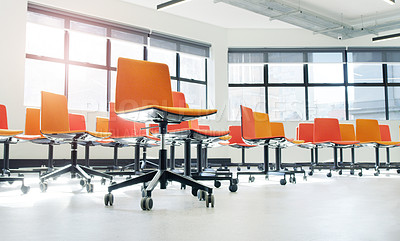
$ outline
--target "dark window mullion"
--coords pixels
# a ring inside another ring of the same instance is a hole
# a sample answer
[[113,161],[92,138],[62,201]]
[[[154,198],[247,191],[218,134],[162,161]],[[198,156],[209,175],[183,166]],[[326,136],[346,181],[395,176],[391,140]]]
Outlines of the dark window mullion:
[[387,68],[387,64],[382,64],[383,78],[384,87],[385,105],[385,114],[386,120],[389,120],[389,107],[388,90],[388,79]]
[[269,107],[268,92],[269,94],[268,85],[268,64],[265,64],[264,67],[264,81],[265,97],[265,107],[266,113],[269,113]]
[[308,88],[309,88],[308,69],[308,64],[303,64],[303,75],[304,79],[305,93],[305,108],[306,120],[309,120],[309,104],[308,97],[309,92]]
[[111,100],[111,41],[108,37],[106,47],[106,56],[107,74],[107,99],[106,110],[109,111],[109,104]]
[[180,92],[180,57],[179,53],[176,53],[176,73],[177,87],[177,91]]
[[348,70],[347,55],[347,51],[344,51],[343,54],[343,59],[344,63],[343,68],[344,78],[345,96],[345,114],[346,120],[349,120],[349,112],[348,87]]

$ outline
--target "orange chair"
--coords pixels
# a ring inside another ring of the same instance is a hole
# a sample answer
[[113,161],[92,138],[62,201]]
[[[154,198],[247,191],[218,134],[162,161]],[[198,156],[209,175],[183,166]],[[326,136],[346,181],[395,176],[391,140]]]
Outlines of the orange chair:
[[30,187],[24,185],[24,177],[10,177],[11,174],[9,166],[9,150],[10,144],[15,144],[19,141],[13,137],[21,133],[24,131],[16,130],[12,130],[8,129],[7,113],[5,105],[0,105],[0,143],[4,143],[3,159],[1,171],[0,182],[9,182],[10,184],[17,180],[22,182],[21,190],[24,194],[29,193]]
[[[314,124],[312,123],[299,123],[298,127],[296,129],[296,140],[300,140],[304,142],[297,145],[302,148],[309,149],[310,151],[311,156],[310,161],[309,163],[295,163],[295,166],[299,166],[301,167],[306,166],[310,167],[318,163],[318,150],[317,146],[313,144],[313,138]],[[313,175],[313,170],[312,170],[307,174],[311,176]]]
[[[342,123],[338,125],[340,125],[340,129],[341,137],[342,141],[356,141],[355,129],[353,124],[348,124]],[[339,148],[340,154],[340,161],[339,163],[341,166],[346,165],[351,167],[355,167],[356,166],[355,159],[355,149],[356,147],[360,147],[360,145],[355,145],[351,147],[350,146],[351,156],[351,162],[346,164],[343,160],[343,148]],[[350,174],[354,176],[354,169],[350,169]],[[362,176],[362,169],[359,175],[360,176]]]
[[314,118],[314,133],[313,142],[318,148],[333,147],[333,163],[320,163],[316,164],[313,168],[324,169],[329,169],[328,177],[332,177],[332,170],[339,171],[339,175],[341,175],[344,169],[354,170],[354,167],[339,166],[338,161],[337,150],[343,148],[353,148],[361,143],[359,141],[351,140],[342,140],[340,125],[338,119],[334,118]]
[[[298,171],[293,171],[281,170],[281,155],[279,146],[282,145],[288,141],[285,136],[280,133],[277,135],[273,135],[271,127],[271,123],[269,120],[269,116],[265,113],[255,112],[250,108],[241,106],[241,117],[242,137],[246,144],[253,145],[264,146],[264,171],[256,172],[238,172],[237,175],[250,175],[249,180],[252,181],[252,175],[266,175],[267,179],[270,174],[277,175],[283,175],[283,177],[280,181],[280,185],[286,185],[286,175],[289,175],[291,180],[295,179],[295,174],[299,172],[305,174],[304,170]],[[269,148],[276,148],[275,157],[275,166],[274,170],[270,170],[269,159]],[[276,130],[273,132],[276,134]]]
[[369,119],[356,119],[356,139],[364,146],[372,146],[375,150],[375,164],[371,165],[370,163],[359,163],[360,166],[366,168],[372,167],[376,169],[374,175],[377,176],[380,174],[380,167],[387,167],[380,164],[379,155],[379,148],[388,148],[393,147],[397,145],[400,145],[400,141],[388,141],[389,136],[383,136],[387,140],[382,140],[381,131],[379,124],[377,120]]
[[35,172],[35,171],[42,172],[42,171],[49,172],[53,171],[54,167],[54,160],[53,158],[54,146],[62,144],[62,143],[52,140],[48,139],[41,134],[40,129],[40,109],[36,108],[26,108],[25,130],[23,134],[15,136],[17,138],[22,141],[29,141],[36,144],[48,145],[48,159],[47,168],[43,169],[44,168],[33,168],[32,171]]
[[112,180],[112,177],[103,173],[94,170],[90,168],[77,163],[77,148],[78,142],[89,141],[94,141],[105,138],[111,135],[111,133],[105,132],[90,132],[85,129],[75,130],[70,129],[69,117],[67,103],[67,99],[64,95],[60,95],[42,91],[41,93],[42,97],[41,110],[41,131],[44,136],[52,140],[69,143],[71,144],[71,164],[68,165],[40,177],[40,187],[43,192],[47,190],[47,184],[46,180],[50,178],[54,178],[66,173],[71,173],[71,177],[75,178],[78,174],[82,178],[80,182],[81,185],[86,187],[88,192],[93,192],[93,184],[90,183],[91,179],[91,175],[104,177]]
[[118,116],[131,121],[148,122],[156,122],[159,126],[161,148],[159,152],[159,169],[115,185],[111,185],[108,189],[109,193],[105,195],[105,205],[112,205],[114,199],[111,191],[124,187],[141,183],[149,182],[148,186],[143,190],[143,197],[140,203],[143,210],[148,210],[152,209],[153,203],[151,196],[153,190],[159,182],[161,189],[166,189],[168,180],[180,182],[183,185],[192,186],[192,190],[201,190],[208,193],[205,198],[207,207],[211,204],[212,208],[214,205],[214,198],[212,194],[212,189],[199,183],[188,177],[183,176],[167,170],[167,155],[165,135],[167,134],[167,127],[169,123],[177,123],[216,113],[218,110],[209,110],[193,109],[178,107],[173,107],[173,100],[168,66],[164,64],[150,62],[123,58],[119,58],[117,70],[116,97],[115,110]]

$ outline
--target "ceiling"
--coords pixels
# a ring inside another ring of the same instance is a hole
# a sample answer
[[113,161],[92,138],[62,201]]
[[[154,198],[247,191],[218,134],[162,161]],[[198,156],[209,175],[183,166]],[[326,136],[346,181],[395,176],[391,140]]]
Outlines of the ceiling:
[[[303,28],[311,31],[315,34],[323,34],[335,38],[341,38],[346,39],[370,34],[379,35],[379,33],[390,31],[399,32],[400,28],[400,1],[393,5],[388,4],[382,0],[271,0],[190,0],[172,6],[158,11],[160,11],[195,20],[226,28],[259,28],[266,29]],[[157,5],[169,0],[121,0],[123,1],[149,8],[156,10]]]

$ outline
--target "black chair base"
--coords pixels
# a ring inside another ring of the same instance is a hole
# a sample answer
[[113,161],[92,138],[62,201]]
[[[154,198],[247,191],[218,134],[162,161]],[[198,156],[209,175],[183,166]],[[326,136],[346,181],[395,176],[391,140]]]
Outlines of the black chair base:
[[12,184],[16,181],[21,181],[22,183],[21,190],[23,194],[25,194],[29,192],[30,188],[29,186],[25,186],[24,183],[24,177],[17,177],[3,176],[4,175],[0,176],[0,182],[10,182],[8,183]]
[[152,192],[159,182],[161,189],[166,189],[167,181],[175,181],[181,183],[181,187],[192,186],[192,194],[199,197],[199,200],[205,200],[207,208],[211,204],[212,208],[214,205],[214,198],[212,194],[212,188],[210,188],[197,182],[193,179],[189,177],[181,175],[169,170],[156,170],[131,179],[127,180],[123,182],[112,185],[107,188],[109,193],[105,195],[104,201],[106,206],[112,206],[114,201],[113,195],[110,193],[113,191],[121,188],[138,184],[143,183],[144,185],[142,192],[141,208],[144,210],[148,210],[152,209],[153,203],[151,196]]
[[102,177],[102,179],[101,183],[105,185],[105,180],[106,178],[112,180],[113,178],[112,176],[92,169],[78,164],[72,165],[74,164],[70,164],[65,166],[47,174],[41,176],[40,179],[40,188],[43,193],[47,190],[47,185],[46,180],[51,179],[49,178],[54,178],[54,179],[62,175],[67,173],[71,173],[71,178],[75,178],[78,174],[82,179],[80,183],[82,187],[86,187],[87,192],[93,192],[93,184],[90,183],[91,181],[92,176],[98,176]]

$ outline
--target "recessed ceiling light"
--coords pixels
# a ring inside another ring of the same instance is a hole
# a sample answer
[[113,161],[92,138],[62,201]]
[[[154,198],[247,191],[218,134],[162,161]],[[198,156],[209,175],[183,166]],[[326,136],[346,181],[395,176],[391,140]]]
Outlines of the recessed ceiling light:
[[384,0],[385,2],[390,4],[393,5],[395,4],[395,0]]

